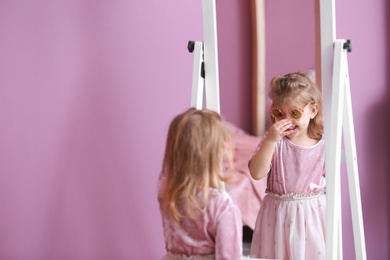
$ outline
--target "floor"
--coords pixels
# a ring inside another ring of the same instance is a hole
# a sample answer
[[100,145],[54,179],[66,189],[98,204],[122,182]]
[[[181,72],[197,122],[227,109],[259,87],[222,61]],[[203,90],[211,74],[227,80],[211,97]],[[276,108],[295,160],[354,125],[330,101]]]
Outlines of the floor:
[[245,256],[249,257],[250,252],[250,248],[251,244],[247,242],[244,242],[243,245],[243,256]]

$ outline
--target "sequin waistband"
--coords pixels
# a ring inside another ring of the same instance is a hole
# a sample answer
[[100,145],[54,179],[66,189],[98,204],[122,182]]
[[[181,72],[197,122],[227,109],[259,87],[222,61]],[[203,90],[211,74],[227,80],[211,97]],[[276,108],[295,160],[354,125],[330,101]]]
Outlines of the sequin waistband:
[[176,254],[169,251],[168,251],[164,257],[163,256],[162,260],[215,260],[215,256],[214,254],[204,255],[192,255],[188,256],[184,254]]
[[305,200],[315,199],[320,197],[325,194],[325,191],[319,191],[314,193],[304,194],[295,193],[285,194],[278,194],[266,191],[266,194],[273,199],[281,200],[286,201]]

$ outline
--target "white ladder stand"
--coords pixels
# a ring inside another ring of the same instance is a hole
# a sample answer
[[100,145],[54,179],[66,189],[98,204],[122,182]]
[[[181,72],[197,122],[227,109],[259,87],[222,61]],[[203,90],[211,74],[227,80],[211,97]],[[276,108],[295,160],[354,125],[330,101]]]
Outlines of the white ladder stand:
[[[343,259],[342,245],[342,219],[340,165],[344,156],[347,165],[348,177],[348,185],[350,196],[351,211],[354,237],[355,255],[356,259],[366,260],[366,252],[362,212],[359,180],[352,107],[350,88],[347,53],[351,51],[351,40],[335,40],[335,0],[320,0],[320,6],[321,42],[322,78],[322,82],[324,98],[324,104],[326,163],[327,193],[327,211],[326,260],[339,260]],[[344,148],[345,153],[342,153],[342,133],[344,138]]]
[[[203,109],[203,98],[205,97],[206,104],[206,108],[220,113],[219,75],[218,58],[217,30],[216,9],[216,0],[202,0],[203,28],[204,41],[189,41],[188,46],[189,52],[194,52],[193,74],[192,79],[192,85],[191,106],[199,109]],[[205,88],[205,95],[203,91]]]

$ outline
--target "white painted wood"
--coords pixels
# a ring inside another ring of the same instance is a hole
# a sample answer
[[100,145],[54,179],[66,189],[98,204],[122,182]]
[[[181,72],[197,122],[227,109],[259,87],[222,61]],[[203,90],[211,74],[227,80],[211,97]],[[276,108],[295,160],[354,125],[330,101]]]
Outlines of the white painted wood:
[[[332,129],[331,126],[332,106],[333,67],[334,51],[333,46],[336,38],[335,21],[335,0],[314,0],[320,2],[320,31],[321,53],[321,85],[323,97],[324,123],[325,147],[327,190],[327,211],[326,260],[332,260],[341,259],[341,235],[341,211],[339,210],[341,206],[341,188],[339,176],[340,172],[339,163],[340,156],[338,152],[341,148],[338,143],[333,141],[332,135],[337,136],[338,132],[341,132],[341,127]],[[342,101],[334,101],[338,106]],[[336,151],[336,155],[331,154]]]
[[217,33],[216,0],[202,0],[203,24],[204,48],[205,79],[206,108],[213,110],[220,113],[220,104],[219,81],[218,51]]
[[326,152],[327,191],[327,246],[326,259],[342,259],[342,242],[341,193],[340,184],[341,180],[340,171],[341,155],[342,133],[344,138],[345,154],[345,159],[347,164],[351,209],[353,225],[354,238],[356,259],[366,260],[366,253],[364,231],[361,202],[356,149],[353,121],[352,101],[351,100],[347,55],[347,51],[344,46],[346,40],[336,40],[334,44],[334,55],[332,97],[331,102],[331,121],[327,122],[330,127],[328,143],[328,149]]
[[[341,259],[342,236],[341,227],[341,200],[340,167],[341,159],[342,125],[342,118],[339,113],[343,111],[343,100],[344,91],[340,88],[334,86],[340,86],[342,83],[342,70],[341,63],[336,62],[333,67],[333,88],[331,100],[332,101],[330,115],[333,120],[325,121],[325,125],[328,125],[329,129],[327,136],[325,136],[327,142],[326,153],[326,162],[327,196],[327,222],[326,243],[327,247],[326,254],[326,259],[332,260]],[[335,47],[334,54],[335,59],[341,56],[341,50]]]
[[198,41],[194,43],[194,51],[193,49],[194,57],[193,69],[192,84],[191,106],[191,107],[195,107],[197,109],[202,109],[203,105],[202,106],[203,101],[204,85],[204,81],[202,77],[201,76],[201,65],[203,61],[203,43]]
[[[216,4],[215,0],[202,0],[203,33],[203,42],[195,42],[195,46],[192,87],[191,106],[195,107],[198,109],[206,108],[220,113],[219,75],[218,56],[217,29],[216,8]],[[203,79],[200,74],[202,63],[203,61],[205,75]],[[204,96],[203,91],[205,92],[205,97],[206,105],[202,106]]]
[[343,78],[344,76],[344,101],[345,107],[343,117],[343,133],[345,149],[345,154],[348,173],[348,180],[350,196],[351,209],[354,237],[355,253],[356,259],[366,259],[366,252],[364,231],[361,201],[361,197],[359,180],[358,171],[357,154],[355,140],[355,135],[353,119],[352,102],[350,88],[349,73],[346,49],[342,53],[342,66],[345,68]]
[[334,54],[333,49],[334,41],[336,40],[335,19],[335,0],[315,0],[320,2],[320,22],[321,54],[321,83],[323,96],[324,110],[324,118],[326,145],[327,146],[329,140],[327,137],[330,130],[330,124],[327,123],[331,121],[330,113],[331,109],[332,91],[333,67],[333,62]]

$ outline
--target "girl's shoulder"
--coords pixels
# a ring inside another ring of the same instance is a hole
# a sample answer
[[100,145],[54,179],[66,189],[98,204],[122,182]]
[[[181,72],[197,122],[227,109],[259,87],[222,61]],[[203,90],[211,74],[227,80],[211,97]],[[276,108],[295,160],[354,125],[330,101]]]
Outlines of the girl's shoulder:
[[209,188],[209,193],[208,202],[209,206],[214,207],[223,207],[227,205],[233,204],[233,201],[229,194],[225,191],[224,190],[220,190],[213,188]]
[[225,191],[221,191],[214,189],[210,189],[209,198],[207,204],[207,213],[210,217],[211,218],[216,220],[217,221],[227,215],[241,217],[241,213],[239,208],[238,207],[233,201],[229,194]]
[[219,190],[215,188],[209,188],[208,193],[209,191],[209,199],[219,200],[223,201],[224,200],[229,200],[231,199],[229,194],[224,190]]

